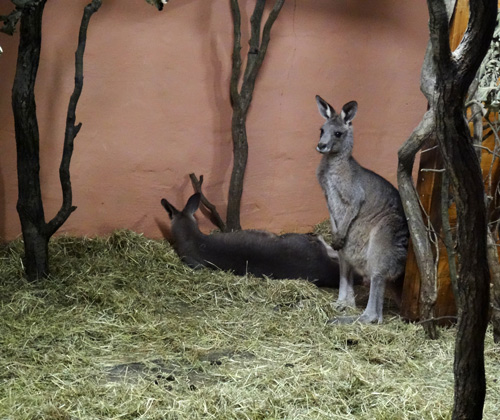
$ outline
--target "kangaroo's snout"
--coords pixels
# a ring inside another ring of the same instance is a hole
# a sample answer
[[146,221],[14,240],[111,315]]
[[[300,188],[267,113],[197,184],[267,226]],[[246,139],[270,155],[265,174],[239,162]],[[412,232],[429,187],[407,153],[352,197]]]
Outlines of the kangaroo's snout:
[[319,153],[324,153],[328,152],[328,145],[329,144],[320,142],[317,146],[316,149]]

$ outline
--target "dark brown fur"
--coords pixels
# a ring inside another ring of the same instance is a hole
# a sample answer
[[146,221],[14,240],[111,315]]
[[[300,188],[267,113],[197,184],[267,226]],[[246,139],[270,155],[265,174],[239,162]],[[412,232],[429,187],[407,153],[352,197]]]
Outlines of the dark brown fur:
[[184,262],[193,268],[206,267],[230,271],[238,275],[245,275],[249,273],[259,277],[267,276],[277,279],[305,279],[319,286],[338,287],[339,281],[339,270],[337,261],[329,256],[325,244],[314,235],[289,233],[279,236],[266,231],[252,230],[246,230],[224,233],[215,233],[207,236],[201,232],[193,215],[198,208],[200,199],[199,194],[194,194],[188,201],[184,209],[180,212],[165,199],[161,200],[162,205],[167,211],[172,221],[171,229],[174,249]]

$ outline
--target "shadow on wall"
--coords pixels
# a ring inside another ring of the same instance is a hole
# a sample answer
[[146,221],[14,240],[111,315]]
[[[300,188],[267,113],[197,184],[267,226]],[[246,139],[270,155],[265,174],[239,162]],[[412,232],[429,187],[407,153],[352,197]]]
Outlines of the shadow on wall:
[[[62,58],[62,45],[54,45],[49,46],[55,53],[51,55],[50,66],[48,71],[47,84],[50,87],[48,100],[43,100],[43,106],[37,113],[40,135],[40,149],[44,151],[44,154],[51,156],[50,162],[41,162],[40,169],[40,182],[42,190],[44,185],[51,183],[57,175],[57,169],[61,160],[64,141],[64,132],[57,123],[60,120],[65,119],[69,100],[69,96],[64,88],[65,81],[74,79],[74,68],[71,61]],[[53,217],[49,213],[47,217]],[[69,32],[66,36],[70,36]]]
[[[4,52],[0,57],[0,151],[0,243],[4,242],[8,234],[6,216],[7,218],[6,204],[7,206],[6,193],[5,166],[8,166],[6,160],[12,155],[5,153],[9,142],[14,142],[14,125],[11,104],[11,93],[15,72],[17,51],[19,40],[18,33],[11,36],[0,34],[0,44]],[[9,1],[9,5],[2,4],[0,10],[0,14],[8,14],[14,6]],[[15,179],[8,179],[7,184],[14,183]],[[12,157],[15,167],[15,153]]]
[[[227,203],[227,192],[225,187],[224,179],[229,178],[231,173],[233,157],[232,152],[232,146],[231,126],[232,110],[229,99],[229,78],[224,79],[223,74],[230,74],[229,69],[224,69],[222,56],[231,54],[231,50],[223,51],[228,45],[232,45],[232,36],[230,43],[222,41],[217,34],[212,32],[208,42],[209,44],[204,53],[205,62],[210,64],[206,67],[206,78],[213,81],[212,88],[208,94],[212,99],[215,111],[214,115],[213,130],[213,134],[212,138],[216,139],[217,146],[213,150],[210,173],[221,173],[222,177],[217,183],[215,180],[209,180],[207,187],[211,188],[209,194],[210,199],[217,203]],[[211,3],[210,9],[206,11],[207,18],[205,23],[208,31],[212,17],[218,15],[213,12],[214,2]],[[205,11],[200,11],[200,21],[205,14]],[[242,22],[245,22],[245,16],[242,11]],[[211,85],[207,84],[207,89]],[[225,219],[225,215],[222,215],[223,219]]]

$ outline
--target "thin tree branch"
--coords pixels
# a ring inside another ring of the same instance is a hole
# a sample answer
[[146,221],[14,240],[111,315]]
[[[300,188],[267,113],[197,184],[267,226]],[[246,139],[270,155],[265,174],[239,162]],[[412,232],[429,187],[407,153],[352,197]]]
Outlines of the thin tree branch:
[[430,147],[426,149],[421,150],[420,153],[421,154],[429,152],[435,150],[439,148],[438,145],[437,145]]
[[423,168],[419,170],[421,171],[419,172],[429,172],[438,173],[442,173],[446,171],[447,170],[443,168],[441,169],[427,168]]
[[[435,289],[436,269],[430,239],[422,214],[420,201],[412,179],[412,172],[416,154],[431,137],[434,129],[434,113],[430,109],[424,116],[421,122],[398,151],[398,185],[412,240],[415,255],[421,279],[421,301],[420,316],[425,319],[433,319],[433,302],[435,302]],[[439,335],[434,322],[422,324],[429,338],[435,339]]]
[[58,230],[76,208],[72,203],[72,192],[70,174],[69,169],[74,146],[74,141],[81,127],[81,123],[75,125],[76,115],[76,107],[82,91],[83,85],[83,59],[86,43],[87,31],[90,19],[95,12],[101,7],[102,0],[94,0],[85,7],[80,27],[78,45],[75,55],[75,86],[69,102],[67,114],[63,154],[59,170],[60,180],[63,196],[63,201],[60,209],[56,215],[47,225],[47,233],[50,236]]
[[231,9],[233,21],[233,42],[232,67],[230,85],[230,98],[232,107],[239,106],[240,92],[239,94],[238,86],[241,73],[242,60],[241,59],[241,15],[238,0],[231,0]]
[[[245,71],[243,78],[242,93],[244,92],[244,87],[249,79],[249,75],[253,72],[258,60],[260,48],[260,42],[261,24],[264,10],[266,2],[266,0],[257,0],[255,6],[254,11],[252,15],[250,20],[251,26],[251,36],[249,42],[249,48],[247,56],[247,63]],[[242,105],[246,103],[244,100]],[[249,100],[251,101],[251,97]]]
[[0,22],[4,23],[0,29],[0,31],[12,36],[18,23],[21,18],[24,9],[37,7],[41,2],[46,0],[11,0],[15,7],[15,9],[7,15],[0,15]]
[[261,23],[266,2],[266,0],[257,0],[253,14],[250,19],[251,25],[251,37],[249,41],[250,53],[255,54],[259,53],[260,41]]
[[[440,71],[444,71],[448,70],[452,62],[451,59],[451,50],[449,42],[449,23],[450,15],[445,2],[441,0],[427,0],[429,12],[429,19],[430,41],[434,65],[438,63],[443,67]],[[438,72],[437,66],[433,68]]]
[[476,75],[476,71],[469,70],[479,67],[489,47],[494,32],[497,13],[498,3],[496,2],[481,0],[470,0],[470,14],[467,29],[459,45],[452,55],[457,65],[457,75],[461,83],[468,88]]
[[168,0],[146,0],[146,2],[152,5],[158,9],[160,11],[162,11],[164,6],[164,5],[168,3]]
[[17,24],[21,18],[22,14],[22,10],[15,9],[8,15],[4,15],[0,16],[0,21],[4,23],[0,29],[0,31],[9,35],[13,35],[15,31]]
[[430,323],[430,322],[435,323],[436,321],[445,320],[449,320],[456,321],[458,317],[454,316],[442,316],[440,317],[435,317],[428,319],[422,320],[417,322],[417,324],[421,324]]
[[240,90],[238,91],[241,73],[241,57],[240,53],[241,47],[241,18],[238,4],[238,0],[231,0],[231,8],[233,17],[234,27],[233,62],[230,86],[231,105],[233,110],[232,121],[233,161],[233,168],[229,188],[226,223],[229,230],[241,230],[240,217],[240,211],[244,177],[248,156],[248,145],[246,129],[246,118],[251,103],[256,80],[267,50],[270,38],[270,31],[283,5],[285,0],[277,0],[269,15],[262,34],[262,40],[259,47],[260,27],[265,4],[265,0],[257,0],[251,20],[251,37],[247,63]]
[[[270,12],[263,29],[262,34],[262,40],[256,57],[250,57],[250,51],[249,54],[249,64],[246,70],[243,82],[242,91],[243,102],[242,107],[245,113],[247,112],[251,102],[255,83],[259,71],[265,58],[270,40],[270,35],[272,27],[278,16],[284,4],[285,0],[277,0]],[[260,32],[260,21],[258,21]],[[257,24],[257,20],[252,25]]]

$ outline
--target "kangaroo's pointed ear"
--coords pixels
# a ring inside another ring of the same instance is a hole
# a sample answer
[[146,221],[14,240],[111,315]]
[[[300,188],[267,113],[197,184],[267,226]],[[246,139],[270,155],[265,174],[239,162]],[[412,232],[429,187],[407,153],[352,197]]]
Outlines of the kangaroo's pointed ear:
[[350,101],[343,106],[341,113],[341,117],[344,121],[346,123],[350,122],[354,117],[356,114],[358,105],[356,101]]
[[168,213],[169,214],[169,218],[172,219],[175,215],[179,213],[179,211],[164,198],[161,201],[162,206],[163,206]]
[[199,207],[201,197],[201,193],[195,193],[189,198],[187,203],[183,211],[189,214],[194,214]]
[[318,108],[320,113],[324,118],[328,120],[329,119],[335,114],[335,111],[331,105],[330,105],[318,95],[316,95],[316,100]]

